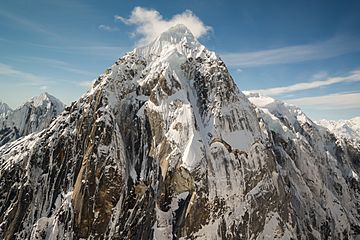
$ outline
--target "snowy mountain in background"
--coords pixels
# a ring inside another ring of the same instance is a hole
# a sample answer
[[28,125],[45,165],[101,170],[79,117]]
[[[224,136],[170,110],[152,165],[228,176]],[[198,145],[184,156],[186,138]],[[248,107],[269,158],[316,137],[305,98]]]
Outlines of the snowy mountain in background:
[[338,121],[331,120],[327,120],[323,119],[316,122],[317,124],[327,128],[338,137],[341,138],[355,139],[360,142],[360,117],[354,117],[354,118],[347,120],[336,120]]
[[0,119],[2,119],[8,114],[13,111],[12,110],[6,103],[4,103],[0,102]]
[[[245,92],[246,96],[255,105],[260,125],[267,137],[268,141],[272,143],[272,147],[277,163],[278,170],[290,193],[289,200],[294,208],[295,215],[303,219],[307,239],[356,239],[360,237],[359,218],[359,206],[360,190],[359,186],[360,154],[360,143],[350,139],[335,138],[333,134],[325,128],[317,125],[303,113],[301,109],[293,105],[255,93]],[[303,236],[297,235],[296,239],[303,239]]]
[[359,165],[360,146],[337,139],[324,128],[319,128],[297,108],[271,99],[262,99],[263,105],[256,107],[251,103],[259,96],[246,97],[236,86],[223,61],[197,41],[185,26],[179,24],[165,32],[149,45],[135,49],[120,59],[95,81],[91,89],[56,118],[46,130],[31,134],[0,148],[0,239],[234,239],[351,239],[360,236],[360,211]]
[[42,93],[41,95],[34,97],[30,100],[20,107],[12,111],[8,108],[4,107],[4,109],[8,111],[3,111],[3,116],[0,120],[0,146],[1,146],[9,142],[31,133],[40,131],[49,126],[50,123],[57,115],[63,111],[64,105],[61,101],[47,93]]

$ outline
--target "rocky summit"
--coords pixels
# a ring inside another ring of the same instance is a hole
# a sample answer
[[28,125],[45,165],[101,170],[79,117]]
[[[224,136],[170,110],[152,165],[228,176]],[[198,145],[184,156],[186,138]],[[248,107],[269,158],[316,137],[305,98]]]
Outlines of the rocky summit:
[[119,59],[96,80],[91,89],[78,100],[66,108],[45,130],[28,135],[0,148],[0,239],[233,239],[355,239],[360,236],[360,147],[359,143],[337,138],[325,129],[312,122],[300,109],[256,94],[245,96],[237,87],[222,60],[198,42],[184,25],[177,25],[162,34],[149,45],[137,48]]

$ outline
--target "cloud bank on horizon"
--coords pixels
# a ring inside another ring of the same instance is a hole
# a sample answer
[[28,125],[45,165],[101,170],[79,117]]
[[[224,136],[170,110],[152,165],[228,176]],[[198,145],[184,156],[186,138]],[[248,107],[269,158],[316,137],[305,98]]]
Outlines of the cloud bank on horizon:
[[127,25],[135,25],[136,29],[133,35],[141,36],[136,45],[143,45],[148,43],[152,41],[163,32],[172,27],[178,24],[182,24],[186,26],[193,34],[195,38],[199,38],[205,35],[212,30],[212,27],[205,25],[203,21],[201,20],[189,10],[187,10],[182,13],[174,15],[171,19],[167,20],[157,11],[153,9],[149,9],[141,7],[135,7],[132,11],[130,16],[126,18],[116,15],[115,19],[124,23]]

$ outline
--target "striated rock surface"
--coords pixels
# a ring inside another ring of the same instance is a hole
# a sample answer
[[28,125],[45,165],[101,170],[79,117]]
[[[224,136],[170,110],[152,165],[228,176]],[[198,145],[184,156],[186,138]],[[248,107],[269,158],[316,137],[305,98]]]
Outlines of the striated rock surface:
[[186,27],[178,25],[165,32],[148,46],[138,48],[121,58],[94,82],[92,89],[71,105],[45,130],[25,137],[0,148],[0,239],[327,239],[352,239],[359,233],[359,146],[338,142],[334,136],[318,129],[310,120],[302,121],[294,111],[292,120],[256,107],[238,89],[221,59],[197,42]]
[[34,97],[27,102],[22,106],[14,110],[12,110],[4,105],[0,105],[0,146],[1,146],[9,142],[32,133],[40,131],[44,129],[49,126],[52,120],[64,110],[64,104],[59,100],[47,93],[42,93],[41,95]]

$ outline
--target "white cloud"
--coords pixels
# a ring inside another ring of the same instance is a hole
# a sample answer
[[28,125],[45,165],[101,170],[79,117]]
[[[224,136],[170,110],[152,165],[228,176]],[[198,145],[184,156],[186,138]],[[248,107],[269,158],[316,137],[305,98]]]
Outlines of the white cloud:
[[46,86],[42,86],[41,85],[40,90],[45,91],[49,88]]
[[0,63],[0,76],[5,76],[11,78],[15,77],[21,80],[23,80],[31,84],[32,85],[44,85],[44,84],[49,82],[46,78],[31,73],[25,72],[18,70],[15,69],[11,66],[4,64]]
[[186,12],[174,15],[170,20],[163,19],[162,15],[157,11],[153,9],[148,9],[141,7],[135,7],[132,12],[129,18],[125,18],[120,16],[115,16],[115,19],[123,22],[128,25],[136,25],[137,27],[134,35],[138,35],[142,36],[138,43],[139,44],[145,44],[150,42],[153,40],[164,31],[175,25],[179,24],[183,24],[188,27],[195,37],[198,38],[208,33],[211,29],[211,27],[207,26],[195,15],[189,10],[184,11]]
[[114,27],[106,25],[99,25],[98,28],[100,30],[111,32],[114,32],[120,30],[116,27]]
[[90,89],[94,81],[81,81],[76,84],[86,89]]
[[360,81],[360,70],[358,70],[351,72],[348,76],[330,77],[324,80],[318,80],[310,82],[303,82],[283,87],[278,87],[265,89],[251,90],[249,91],[254,92],[258,92],[264,95],[271,96],[292,92],[317,88],[319,87],[345,82],[353,82]]
[[239,67],[252,67],[275,64],[281,64],[301,62],[313,60],[327,59],[349,53],[360,51],[360,39],[353,37],[335,37],[325,41],[311,44],[297,45],[273,49],[239,53],[224,53],[220,55],[228,66]]
[[324,109],[340,109],[359,108],[360,106],[360,93],[358,92],[356,93],[346,93],[332,94],[320,96],[308,97],[293,99],[286,100],[286,102],[299,106],[303,107],[306,106],[313,108]]

